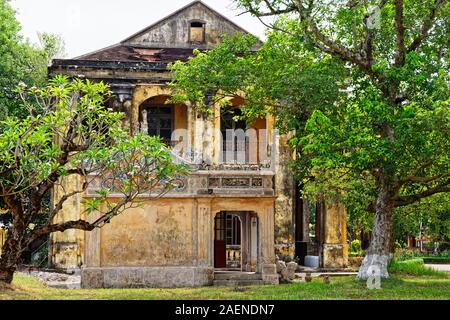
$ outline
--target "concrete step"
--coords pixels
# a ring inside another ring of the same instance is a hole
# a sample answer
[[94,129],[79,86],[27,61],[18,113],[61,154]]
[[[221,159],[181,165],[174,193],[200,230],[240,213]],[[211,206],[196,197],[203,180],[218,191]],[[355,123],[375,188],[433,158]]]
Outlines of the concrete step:
[[214,279],[217,280],[262,280],[262,278],[261,274],[252,273],[240,272],[215,272],[214,275]]
[[213,283],[214,286],[257,286],[262,285],[264,284],[263,280],[214,280]]

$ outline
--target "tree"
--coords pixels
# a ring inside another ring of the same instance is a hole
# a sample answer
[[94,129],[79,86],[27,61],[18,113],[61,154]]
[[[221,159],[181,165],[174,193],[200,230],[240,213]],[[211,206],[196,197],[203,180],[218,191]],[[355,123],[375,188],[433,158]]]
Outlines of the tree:
[[[236,0],[240,7],[258,17],[272,29],[269,39],[258,52],[254,53],[249,49],[256,42],[238,37],[207,53],[200,53],[185,65],[178,63],[173,67],[176,98],[192,100],[200,108],[205,107],[205,93],[218,92],[221,96],[240,94],[247,100],[245,115],[251,116],[268,110],[278,116],[278,127],[288,130],[296,129],[296,136],[290,141],[298,154],[294,163],[299,179],[303,179],[309,190],[351,198],[363,189],[366,210],[375,214],[371,243],[359,272],[359,278],[366,279],[372,267],[379,268],[382,277],[388,277],[387,267],[394,249],[393,208],[409,205],[429,196],[450,191],[449,152],[449,111],[450,93],[449,63],[450,7],[447,0],[390,0],[354,2],[339,1],[265,0]],[[264,17],[278,17],[272,24],[264,22]]]
[[[7,227],[7,236],[0,259],[0,282],[10,283],[22,253],[32,241],[51,233],[74,229],[89,231],[103,226],[116,216],[129,208],[141,205],[135,198],[143,194],[160,196],[175,186],[178,175],[187,173],[184,166],[173,163],[170,151],[158,138],[139,134],[132,136],[121,126],[122,115],[105,108],[104,104],[109,95],[109,90],[105,84],[79,80],[68,81],[66,77],[58,76],[49,82],[48,86],[42,89],[21,87],[19,93],[23,100],[24,108],[29,110],[29,116],[23,119],[9,115],[0,125],[0,194],[12,215],[12,222]],[[89,188],[94,197],[83,200],[86,217],[93,212],[100,212],[100,218],[91,222],[84,218],[76,221],[55,222],[54,218],[62,208],[64,204],[74,196],[85,193]],[[61,179],[66,179],[71,176],[77,176],[81,181],[82,188],[66,194],[50,207],[50,212],[43,211],[45,199],[53,188],[60,187]]]
[[62,37],[58,35],[53,34],[44,32],[39,32],[38,36],[41,48],[46,56],[47,62],[50,66],[52,60],[56,58],[62,58],[66,55],[65,48],[65,43]]
[[450,246],[450,193],[445,193],[443,194],[437,194],[421,201],[405,207],[396,208],[394,215],[395,228],[394,228],[396,239],[402,243],[406,243],[408,236],[418,237],[423,230],[424,235],[429,237],[434,241],[439,242],[442,246],[443,250],[447,250]]
[[18,116],[27,114],[20,107],[20,96],[13,90],[17,85],[21,81],[31,86],[41,86],[45,85],[47,74],[47,55],[46,51],[38,48],[24,41],[19,34],[21,27],[15,16],[15,12],[10,5],[8,0],[0,0],[0,120],[9,114]]

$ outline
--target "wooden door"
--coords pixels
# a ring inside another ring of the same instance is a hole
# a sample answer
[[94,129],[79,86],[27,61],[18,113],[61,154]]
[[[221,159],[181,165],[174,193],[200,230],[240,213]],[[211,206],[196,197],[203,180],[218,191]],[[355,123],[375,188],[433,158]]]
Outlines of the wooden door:
[[214,251],[214,268],[226,268],[226,214],[222,213],[216,216],[215,221],[215,230]]

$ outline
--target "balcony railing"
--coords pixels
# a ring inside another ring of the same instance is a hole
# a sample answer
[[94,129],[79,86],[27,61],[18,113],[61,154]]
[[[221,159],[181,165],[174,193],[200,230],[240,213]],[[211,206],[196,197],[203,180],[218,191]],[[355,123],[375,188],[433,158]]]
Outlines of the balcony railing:
[[241,246],[239,245],[227,245],[226,248],[226,262],[227,268],[240,268],[241,266]]

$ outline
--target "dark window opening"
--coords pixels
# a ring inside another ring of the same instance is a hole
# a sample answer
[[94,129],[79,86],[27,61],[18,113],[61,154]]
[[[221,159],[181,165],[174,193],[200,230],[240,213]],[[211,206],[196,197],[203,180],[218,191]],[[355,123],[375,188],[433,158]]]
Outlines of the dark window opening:
[[190,27],[190,42],[193,43],[204,43],[205,41],[205,24],[201,22],[191,22]]
[[240,108],[233,108],[221,114],[221,131],[223,139],[223,143],[222,147],[223,153],[223,163],[231,163],[244,160],[245,156],[245,163],[248,163],[250,158],[249,151],[249,137],[247,136],[243,137],[238,135],[246,134],[245,133],[247,129],[247,124],[245,120],[240,119],[236,121],[235,118],[242,115]]
[[159,136],[166,144],[170,144],[174,127],[174,105],[152,105],[145,108],[146,112],[148,127],[148,134],[151,136]]
[[191,25],[191,27],[196,28],[203,28],[203,23],[199,22],[192,22]]

